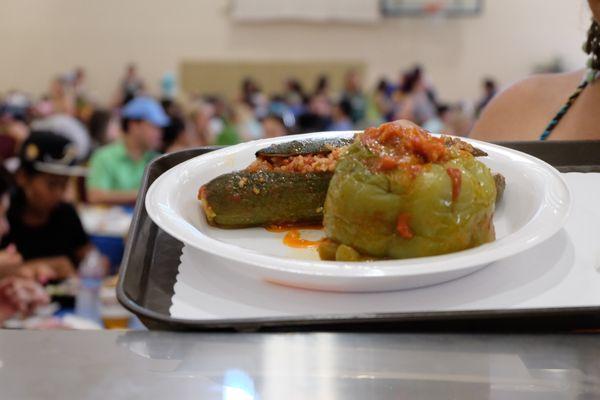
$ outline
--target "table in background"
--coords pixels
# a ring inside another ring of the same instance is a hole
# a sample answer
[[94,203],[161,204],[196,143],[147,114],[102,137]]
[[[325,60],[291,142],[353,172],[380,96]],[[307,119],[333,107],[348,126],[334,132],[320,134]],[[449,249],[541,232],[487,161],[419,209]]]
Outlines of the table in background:
[[[95,323],[102,327],[104,326],[101,316],[101,304],[99,293],[102,282],[101,279],[88,278],[80,279],[80,287],[76,296],[74,309],[62,309],[60,314],[66,314],[71,313],[78,317],[86,319]],[[130,313],[131,315],[128,326],[129,329],[145,330],[146,329],[137,317]]]
[[[133,207],[113,206],[109,207],[105,206],[79,205],[78,211],[84,230],[90,235],[90,239],[100,252],[109,258],[111,265],[111,274],[115,274],[118,270],[123,255],[124,245],[132,218]],[[76,304],[74,309],[62,308],[57,314],[61,316],[71,314],[86,319],[103,326],[100,316],[100,307],[99,290],[102,280],[91,278],[83,278],[80,283],[80,287],[75,300]],[[128,327],[132,329],[146,329],[133,314]]]
[[80,205],[77,209],[84,228],[86,232],[90,235],[90,239],[97,248],[110,259],[111,265],[111,272],[114,273],[118,270],[123,254],[124,248],[124,241],[127,235],[132,219],[133,207],[128,207],[114,206],[110,207],[102,206]]

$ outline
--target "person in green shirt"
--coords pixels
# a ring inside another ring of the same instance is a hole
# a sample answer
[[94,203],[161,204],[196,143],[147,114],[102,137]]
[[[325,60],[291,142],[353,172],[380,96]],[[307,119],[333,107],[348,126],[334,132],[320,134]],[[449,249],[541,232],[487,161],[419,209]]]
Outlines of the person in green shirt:
[[135,203],[137,192],[140,186],[145,166],[159,154],[155,151],[161,146],[161,128],[167,125],[170,120],[158,102],[150,97],[137,97],[125,105],[121,112],[123,135],[121,139],[98,149],[91,157],[87,182],[87,188],[88,200],[93,203],[129,205]]
[[225,122],[223,130],[217,136],[215,144],[220,146],[233,145],[237,144],[241,142],[239,135],[234,125],[229,122]]

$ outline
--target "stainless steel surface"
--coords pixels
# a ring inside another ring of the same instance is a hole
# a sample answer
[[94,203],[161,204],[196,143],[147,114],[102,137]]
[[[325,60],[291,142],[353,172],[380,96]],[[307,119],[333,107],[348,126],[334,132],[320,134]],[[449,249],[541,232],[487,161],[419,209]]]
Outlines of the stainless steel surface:
[[600,395],[600,336],[586,335],[557,336],[491,335],[353,334],[194,334],[155,332],[86,332],[0,331],[0,399],[223,399],[227,400],[270,399],[463,399],[555,399],[594,398]]

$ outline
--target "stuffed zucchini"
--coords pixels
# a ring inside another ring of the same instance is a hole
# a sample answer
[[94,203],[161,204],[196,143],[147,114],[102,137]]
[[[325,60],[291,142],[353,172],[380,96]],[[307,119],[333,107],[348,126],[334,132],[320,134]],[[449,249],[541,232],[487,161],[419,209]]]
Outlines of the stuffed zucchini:
[[305,173],[270,171],[240,171],[219,176],[200,189],[200,198],[202,199],[207,220],[211,225],[223,228],[240,228],[256,226],[299,224],[320,224],[323,217],[323,204],[333,172],[313,172]]
[[271,146],[257,152],[255,161],[245,170],[221,175],[200,188],[198,197],[202,202],[207,221],[212,225],[223,228],[240,228],[258,226],[298,224],[321,224],[323,216],[323,206],[328,187],[338,158],[343,147],[351,143],[352,139],[323,139],[319,140],[292,141]]

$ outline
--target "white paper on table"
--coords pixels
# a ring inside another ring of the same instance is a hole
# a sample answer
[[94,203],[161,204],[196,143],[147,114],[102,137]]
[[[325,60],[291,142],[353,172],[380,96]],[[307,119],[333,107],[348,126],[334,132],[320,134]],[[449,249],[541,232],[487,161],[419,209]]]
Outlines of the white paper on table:
[[244,318],[394,312],[463,311],[494,309],[526,309],[583,306],[600,306],[600,173],[568,173],[564,175],[572,194],[572,210],[565,227],[550,239],[534,248],[512,257],[502,260],[468,276],[449,282],[424,288],[384,293],[336,293],[312,291],[279,286],[237,274],[227,267],[228,261],[184,245],[170,310],[171,317],[201,320],[215,320],[227,318]]

